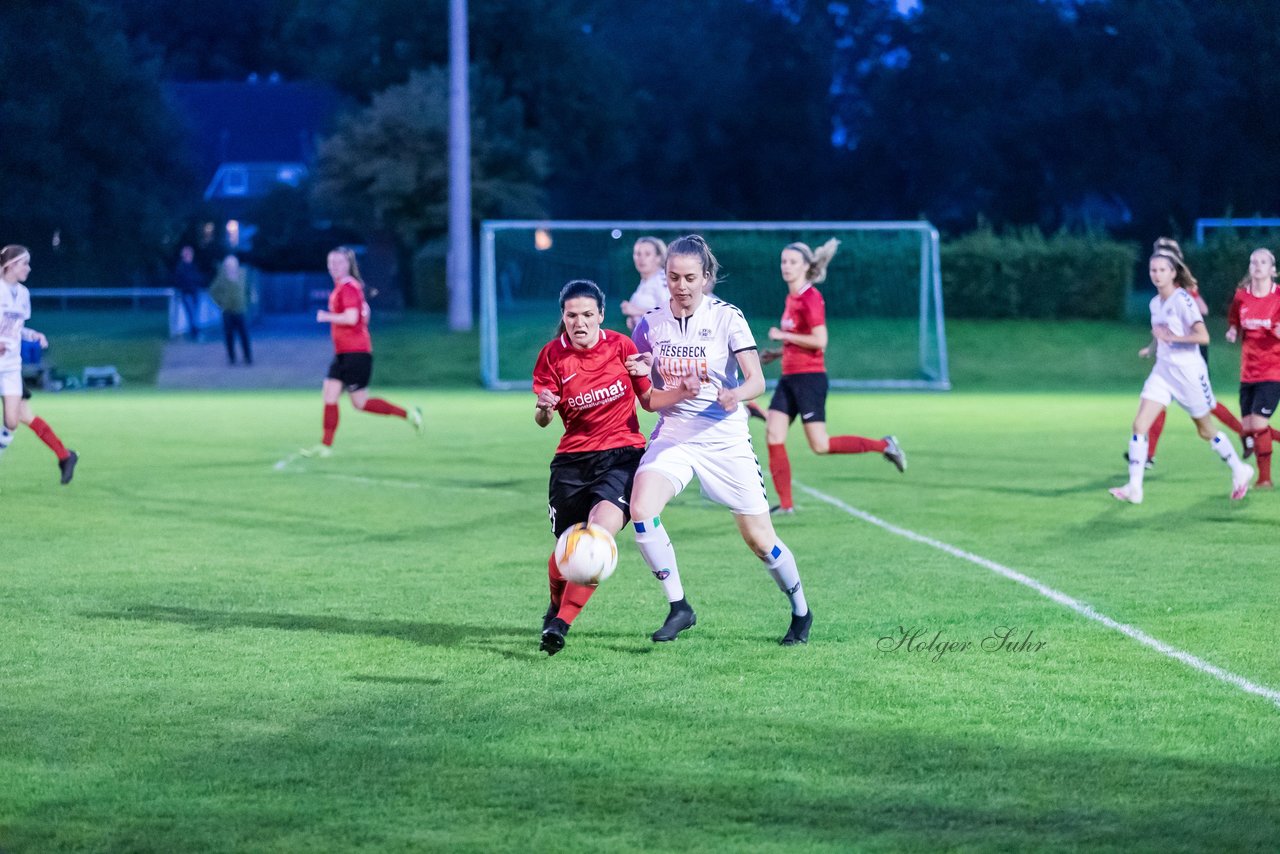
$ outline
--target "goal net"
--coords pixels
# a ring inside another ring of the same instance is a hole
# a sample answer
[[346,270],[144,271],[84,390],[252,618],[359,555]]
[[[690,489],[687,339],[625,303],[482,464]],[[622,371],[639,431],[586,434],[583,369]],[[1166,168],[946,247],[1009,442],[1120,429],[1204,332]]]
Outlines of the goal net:
[[[655,236],[668,243],[683,234],[703,234],[721,264],[721,278],[714,295],[742,309],[762,350],[769,346],[768,329],[779,324],[787,292],[779,271],[780,252],[796,240],[815,248],[833,236],[842,242],[820,289],[825,299],[829,334],[826,363],[832,389],[950,389],[942,305],[938,233],[928,222],[763,222],[755,223],[539,221],[485,221],[480,230],[480,323],[482,380],[489,389],[524,389],[530,387],[533,364],[540,349],[554,334],[559,322],[558,292],[569,279],[593,279],[606,293],[605,328],[627,331],[619,304],[633,293],[640,279],[631,261],[634,242],[642,236]],[[769,380],[777,379],[777,363],[764,369]]]

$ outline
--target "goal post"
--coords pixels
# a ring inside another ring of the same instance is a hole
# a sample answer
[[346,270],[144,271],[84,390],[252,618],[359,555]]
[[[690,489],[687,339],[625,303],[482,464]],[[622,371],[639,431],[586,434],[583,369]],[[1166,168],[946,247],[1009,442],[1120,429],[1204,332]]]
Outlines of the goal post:
[[[826,363],[832,389],[948,390],[950,386],[942,299],[938,231],[925,221],[841,222],[521,221],[489,220],[482,223],[479,248],[481,380],[487,389],[529,389],[534,359],[558,327],[558,291],[569,279],[593,279],[606,293],[605,328],[626,331],[625,320],[617,306],[634,292],[639,279],[632,262],[632,247],[640,236],[655,236],[666,242],[692,232],[704,235],[722,267],[714,295],[742,309],[761,348],[772,346],[766,332],[780,321],[787,293],[778,268],[781,250],[790,243],[800,241],[814,248],[833,236],[842,242],[820,287],[826,303],[829,335]],[[777,366],[766,368],[766,377],[776,378]]]

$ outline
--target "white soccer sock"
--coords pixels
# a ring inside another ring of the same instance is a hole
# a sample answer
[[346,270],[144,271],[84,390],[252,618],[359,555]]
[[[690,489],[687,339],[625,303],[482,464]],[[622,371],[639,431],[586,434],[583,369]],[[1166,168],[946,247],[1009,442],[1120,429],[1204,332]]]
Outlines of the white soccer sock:
[[1130,439],[1128,452],[1129,458],[1129,485],[1142,489],[1146,463],[1148,459],[1148,436],[1144,434],[1133,434]]
[[684,594],[676,562],[675,552],[670,539],[657,516],[649,520],[638,520],[634,522],[637,548],[653,574],[661,583],[669,602],[677,602],[684,598]]
[[6,427],[0,426],[0,453],[7,449],[13,440],[15,434]]
[[1249,468],[1239,458],[1234,447],[1224,433],[1220,431],[1215,434],[1210,445],[1223,461],[1228,464],[1234,475],[1240,475],[1244,469]]
[[793,615],[802,616],[808,613],[808,606],[803,591],[794,555],[780,540],[768,555],[763,558],[768,571],[779,587],[790,599]]

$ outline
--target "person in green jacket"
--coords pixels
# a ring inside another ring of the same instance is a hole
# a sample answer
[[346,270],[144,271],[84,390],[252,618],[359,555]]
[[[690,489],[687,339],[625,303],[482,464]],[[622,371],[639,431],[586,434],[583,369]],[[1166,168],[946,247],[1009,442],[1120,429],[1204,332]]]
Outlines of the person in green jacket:
[[225,340],[229,364],[236,365],[234,338],[238,335],[245,365],[253,365],[253,359],[245,315],[248,301],[246,271],[242,269],[236,255],[228,254],[223,261],[209,291],[210,298],[221,308]]

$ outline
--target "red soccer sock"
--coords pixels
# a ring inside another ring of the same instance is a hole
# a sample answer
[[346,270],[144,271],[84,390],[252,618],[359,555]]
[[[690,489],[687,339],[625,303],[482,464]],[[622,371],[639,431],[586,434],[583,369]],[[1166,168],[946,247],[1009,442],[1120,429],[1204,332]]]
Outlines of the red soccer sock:
[[396,406],[382,399],[376,398],[368,398],[363,409],[364,411],[375,414],[395,416],[401,418],[406,418],[407,414],[406,410]]
[[326,446],[332,446],[334,437],[339,421],[339,412],[337,404],[325,404],[323,416],[323,434],[322,443]]
[[59,461],[67,459],[70,454],[53,430],[41,417],[35,417],[29,426],[44,443],[56,454]]
[[559,571],[556,564],[554,550],[548,560],[548,577],[550,597],[551,603],[557,610],[561,607],[562,599],[567,583]]
[[1212,413],[1220,422],[1238,435],[1243,435],[1243,428],[1241,423],[1227,407],[1218,401],[1212,411]]
[[829,438],[829,453],[836,454],[851,454],[873,452],[883,452],[887,447],[887,442],[882,439],[872,439],[864,437],[851,436],[837,436]]
[[1149,429],[1148,434],[1148,460],[1155,458],[1156,450],[1160,437],[1165,425],[1167,410],[1161,410]]
[[571,625],[596,590],[596,587],[569,582],[565,586],[557,616],[567,624]]
[[793,505],[791,482],[791,469],[785,444],[768,444],[769,468],[774,487],[779,499],[780,505],[783,509],[791,509]]
[[1271,459],[1273,446],[1270,428],[1264,428],[1253,433],[1254,439],[1254,449],[1258,467],[1258,483],[1271,482]]

